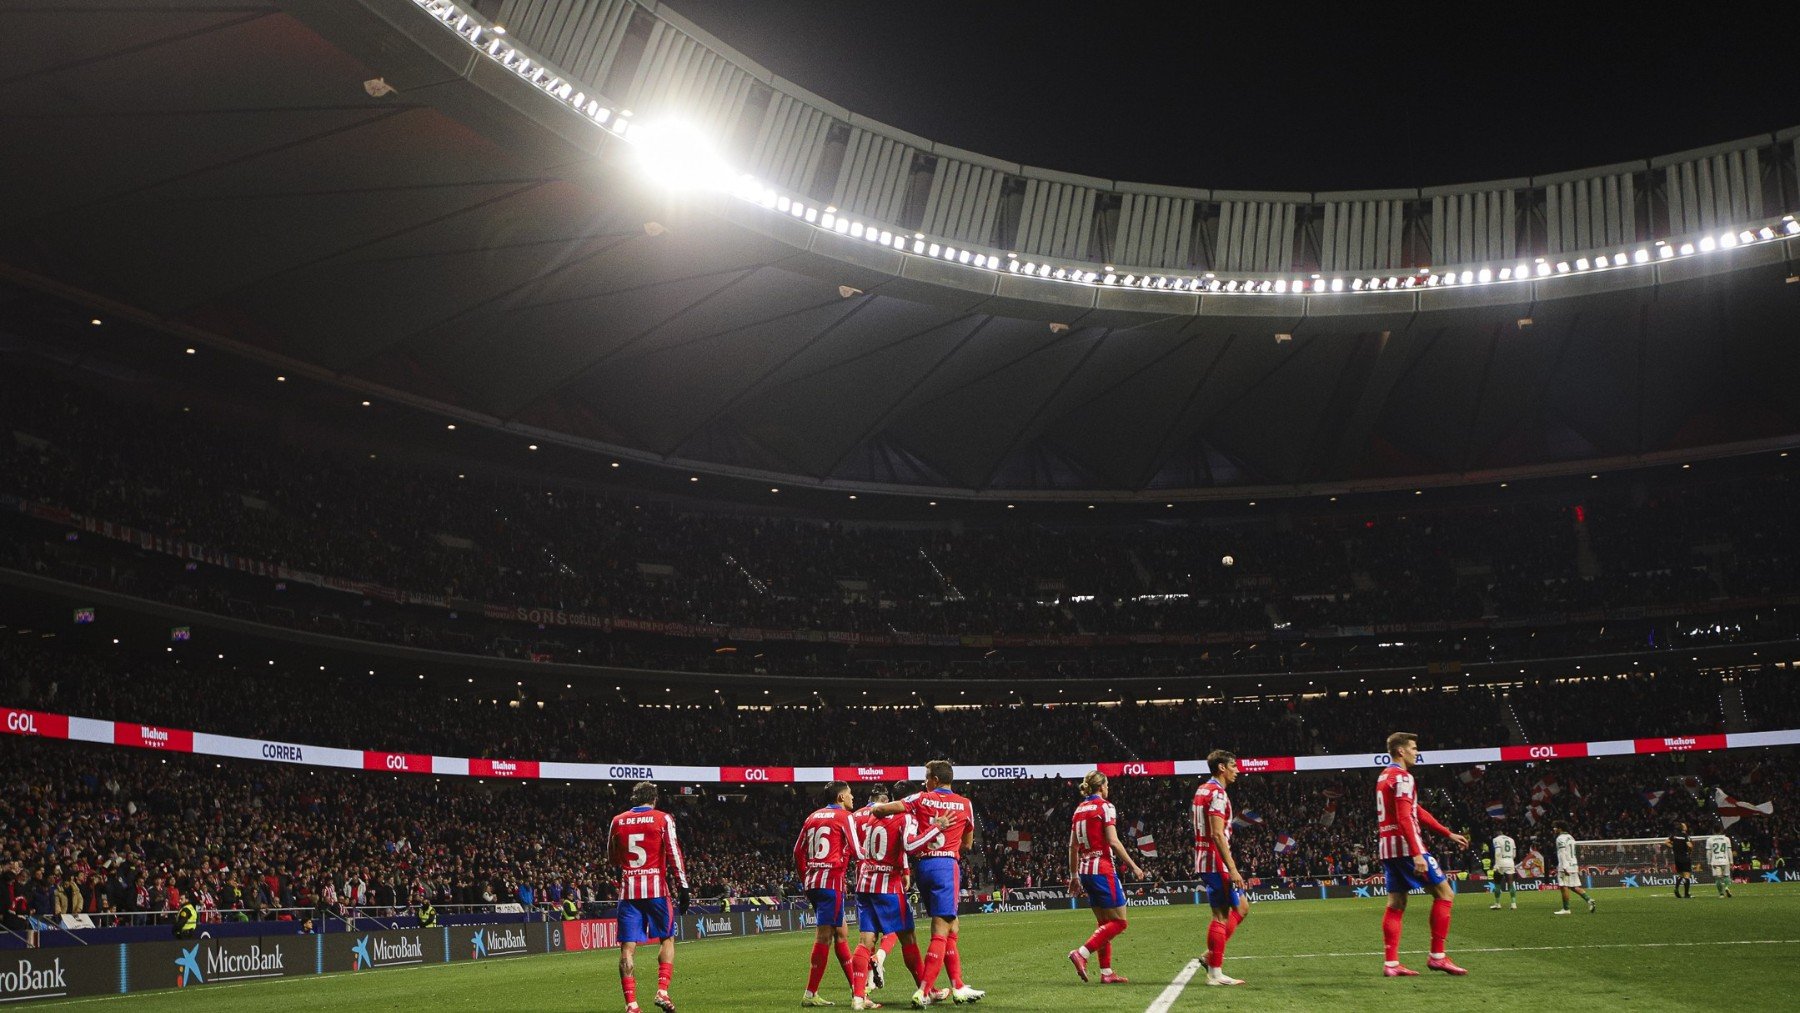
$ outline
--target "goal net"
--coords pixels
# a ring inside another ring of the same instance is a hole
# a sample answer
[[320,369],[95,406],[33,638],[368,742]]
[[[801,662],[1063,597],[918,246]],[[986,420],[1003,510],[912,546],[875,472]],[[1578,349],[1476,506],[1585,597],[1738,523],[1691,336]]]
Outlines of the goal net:
[[1641,873],[1658,873],[1670,871],[1672,861],[1667,840],[1663,838],[1639,838],[1631,839],[1580,840],[1575,842],[1578,862],[1583,870],[1591,873],[1627,875]]

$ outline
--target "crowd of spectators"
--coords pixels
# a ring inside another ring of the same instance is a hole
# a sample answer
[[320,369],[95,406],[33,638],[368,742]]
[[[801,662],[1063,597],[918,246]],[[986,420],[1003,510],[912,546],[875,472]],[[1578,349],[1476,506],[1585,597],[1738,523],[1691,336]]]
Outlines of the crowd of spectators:
[[1800,539],[1784,507],[1797,481],[1784,471],[1740,481],[1626,480],[1599,484],[1580,504],[1537,499],[1367,514],[1318,506],[1252,519],[1091,524],[1031,523],[916,525],[761,515],[708,505],[429,472],[286,444],[278,432],[110,398],[56,376],[19,368],[0,380],[0,468],[5,492],[255,558],[334,576],[450,598],[557,608],[617,617],[807,630],[991,634],[1194,632],[1531,617],[1553,612],[1792,591]]
[[[208,919],[317,921],[347,917],[355,908],[382,917],[431,901],[445,911],[500,902],[552,908],[568,895],[584,909],[617,898],[615,872],[606,865],[605,828],[612,814],[630,805],[612,784],[495,786],[464,778],[402,777],[111,750],[87,752],[62,744],[9,739],[0,745],[0,898],[11,912],[45,921],[62,914],[89,914],[100,924],[153,922],[190,898]],[[664,803],[681,816],[694,883],[703,897],[775,895],[786,890],[791,875],[767,846],[792,820],[768,826],[758,806],[676,791]]]
[[[618,885],[605,859],[604,829],[611,814],[626,806],[622,788],[606,783],[561,785],[348,772],[10,739],[0,740],[0,894],[16,927],[82,912],[101,925],[155,922],[189,898],[207,919],[324,921],[361,912],[385,917],[430,901],[443,911],[501,902],[553,908],[568,896],[584,911],[603,911]],[[1478,849],[1437,848],[1449,868],[1477,870],[1480,844],[1504,828],[1522,847],[1550,854],[1550,827],[1563,823],[1580,839],[1660,837],[1684,821],[1696,835],[1719,831],[1710,796],[1715,785],[1752,800],[1778,799],[1774,815],[1741,821],[1729,833],[1745,852],[1768,864],[1791,852],[1800,821],[1790,807],[1800,764],[1790,751],[1615,758],[1534,765],[1419,768],[1422,801],[1447,824],[1470,834]],[[1234,851],[1245,874],[1268,881],[1376,874],[1371,773],[1341,773],[1246,775],[1234,787]],[[817,803],[815,787],[664,786],[663,806],[677,814],[696,892],[703,898],[783,895],[796,890],[788,851],[802,819]],[[1068,820],[1079,795],[1077,777],[964,783],[959,787],[975,800],[979,832],[966,883],[978,891],[1065,884]],[[1111,782],[1122,838],[1155,882],[1191,880],[1190,800],[1198,778],[1118,778]]]
[[[1468,835],[1475,846],[1467,853],[1436,839],[1432,846],[1448,868],[1477,871],[1481,846],[1503,829],[1518,841],[1521,855],[1533,848],[1554,859],[1552,826],[1561,822],[1579,840],[1665,837],[1683,822],[1695,836],[1722,832],[1711,794],[1715,786],[1753,803],[1777,799],[1774,815],[1743,820],[1725,832],[1766,864],[1780,854],[1792,858],[1800,831],[1800,816],[1786,803],[1800,783],[1800,762],[1791,752],[1612,758],[1538,764],[1416,767],[1423,805],[1447,825]],[[1235,811],[1233,852],[1246,875],[1287,880],[1381,873],[1376,851],[1372,772],[1307,775],[1243,775],[1231,791]],[[969,785],[968,790],[992,826],[984,841],[990,882],[1014,888],[1066,882],[1068,816],[1079,796],[1078,780]],[[1188,814],[1194,779],[1112,779],[1112,800],[1119,811],[1120,835],[1147,871],[1163,882],[1190,879],[1192,829]],[[1029,851],[1007,841],[1010,830],[1023,830],[1032,837]],[[1157,856],[1145,856],[1136,840],[1149,836]],[[1276,851],[1278,837],[1291,840],[1291,850]],[[1496,804],[1504,815],[1496,820],[1487,811]]]

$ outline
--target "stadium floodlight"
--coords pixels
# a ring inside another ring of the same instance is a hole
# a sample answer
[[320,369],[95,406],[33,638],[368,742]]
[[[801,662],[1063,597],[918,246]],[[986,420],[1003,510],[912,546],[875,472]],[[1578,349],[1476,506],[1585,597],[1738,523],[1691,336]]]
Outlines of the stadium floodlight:
[[1644,264],[1649,262],[1651,258],[1648,250],[1640,248],[1633,256],[1634,261],[1639,264]]
[[[1692,256],[1696,251],[1695,245],[1691,243],[1684,243],[1679,248],[1679,254],[1683,256]],[[1706,248],[1703,244],[1702,248]]]
[[1490,283],[1493,279],[1493,272],[1491,269],[1484,267],[1477,272],[1475,276],[1475,280],[1482,284]]
[[1738,242],[1738,236],[1731,232],[1725,232],[1718,237],[1717,244],[1719,248],[1731,248],[1736,246]]
[[[1698,249],[1702,252],[1710,252],[1716,249],[1717,244],[1714,238],[1710,236],[1704,236],[1699,240]],[[1688,248],[1684,244],[1684,251]]]
[[1589,269],[1591,265],[1589,260],[1584,257],[1580,257],[1575,260],[1574,265],[1576,269],[1584,271]]

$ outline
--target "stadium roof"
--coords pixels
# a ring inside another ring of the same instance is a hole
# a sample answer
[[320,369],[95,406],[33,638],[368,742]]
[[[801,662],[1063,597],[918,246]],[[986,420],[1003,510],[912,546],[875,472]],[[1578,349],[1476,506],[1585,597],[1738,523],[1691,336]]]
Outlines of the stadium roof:
[[[1326,211],[1390,203],[1422,213],[1463,202],[1463,265],[1471,261],[1467,204],[1521,194],[1513,219],[1531,219],[1527,196],[1676,170],[1750,152],[1758,222],[1794,209],[1793,132],[1583,175],[1384,194],[1243,194],[1118,184],[998,163],[887,130],[789,87],[662,10],[653,28],[724,57],[782,97],[811,102],[846,130],[910,145],[916,163],[984,167],[1033,192],[1086,193],[1101,205],[1156,199],[1196,209],[1194,249],[1179,266],[1192,291],[1134,291],[991,271],[847,239],[730,196],[670,196],[642,174],[624,143],[468,46],[413,2],[137,2],[94,8],[42,7],[9,15],[26,39],[0,83],[7,204],[0,208],[0,275],[297,371],[478,422],[684,468],[854,489],[915,490],[937,496],[1183,498],[1456,482],[1790,445],[1800,431],[1793,239],[1703,258],[1490,288],[1287,295],[1202,292],[1201,278],[1314,278],[1301,260],[1259,259],[1208,232],[1230,208],[1299,208],[1288,251],[1335,256],[1316,228]],[[1638,229],[1612,246],[1635,249],[1680,216],[1644,191]],[[1117,252],[1048,238],[1040,259],[1075,269]],[[1458,232],[1420,219],[1394,251],[1455,247]],[[507,1],[502,7],[552,45],[550,5]],[[1343,278],[1411,275],[1390,261],[1358,272],[1354,242]],[[1609,233],[1596,200],[1594,243],[1563,239],[1562,249],[1602,248]],[[1176,249],[1120,230],[1104,237],[1140,251]],[[967,240],[979,257],[1007,250]]]

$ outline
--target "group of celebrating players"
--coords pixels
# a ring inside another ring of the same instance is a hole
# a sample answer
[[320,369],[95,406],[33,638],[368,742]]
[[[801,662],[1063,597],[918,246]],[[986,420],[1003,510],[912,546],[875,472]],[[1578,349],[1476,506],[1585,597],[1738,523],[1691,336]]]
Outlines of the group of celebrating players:
[[[833,953],[851,985],[853,1010],[882,1009],[867,993],[885,987],[885,957],[897,943],[916,986],[910,1005],[918,1010],[943,1001],[977,1003],[986,993],[964,983],[957,943],[962,858],[973,842],[974,804],[953,789],[954,769],[947,759],[928,762],[923,791],[877,787],[858,811],[848,783],[834,780],[822,792],[822,806],[807,817],[793,849],[796,869],[817,920],[803,1007],[836,1005],[818,992]],[[1385,872],[1388,899],[1383,918],[1384,977],[1418,976],[1399,962],[1399,947],[1409,894],[1415,889],[1431,896],[1428,969],[1459,977],[1468,973],[1446,954],[1455,890],[1421,834],[1424,827],[1466,849],[1469,838],[1446,827],[1421,806],[1412,770],[1419,755],[1416,733],[1394,732],[1386,739],[1389,761],[1376,781],[1378,854]],[[689,886],[672,816],[656,808],[657,788],[646,781],[632,789],[632,808],[613,819],[609,835],[610,861],[620,868],[620,972],[627,1013],[641,1013],[636,997],[635,956],[637,944],[655,941],[659,945],[656,1007],[675,1013],[670,993],[676,915],[689,907]],[[1127,899],[1117,870],[1146,878],[1118,836],[1107,776],[1095,770],[1083,778],[1068,847],[1070,889],[1087,894],[1098,927],[1068,958],[1083,982],[1096,962],[1101,984],[1125,983],[1112,966],[1112,941],[1127,929]],[[1206,986],[1237,986],[1245,982],[1223,973],[1225,947],[1250,912],[1244,881],[1231,851],[1233,812],[1228,790],[1238,777],[1236,756],[1220,748],[1207,756],[1209,775],[1193,798],[1194,867],[1212,907],[1204,959]],[[1557,878],[1566,915],[1571,890],[1596,909],[1580,882],[1573,838],[1557,827]],[[1495,840],[1495,907],[1515,874],[1512,840],[1502,835]],[[931,922],[928,946],[921,952],[906,894],[913,885]],[[859,939],[853,951],[844,919],[852,861]],[[939,974],[948,974],[948,988],[937,988]]]

